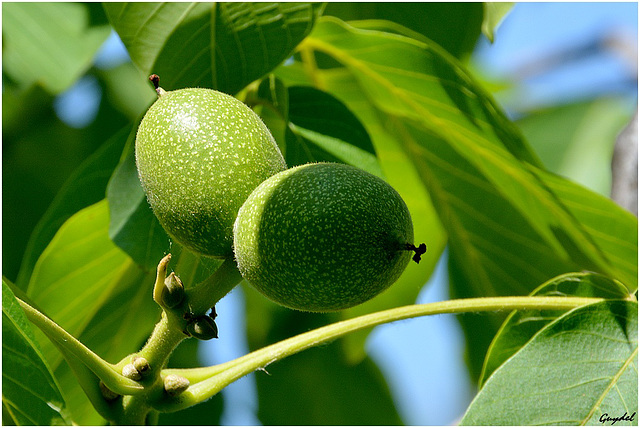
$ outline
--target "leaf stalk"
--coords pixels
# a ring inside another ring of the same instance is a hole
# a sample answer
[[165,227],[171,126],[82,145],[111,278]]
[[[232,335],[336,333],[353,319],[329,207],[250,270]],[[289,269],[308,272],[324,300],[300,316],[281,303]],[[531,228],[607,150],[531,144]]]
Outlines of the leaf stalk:
[[125,377],[118,373],[113,366],[104,360],[88,348],[81,342],[49,318],[25,302],[18,298],[16,298],[29,320],[35,325],[59,348],[64,349],[63,355],[69,354],[75,357],[104,382],[107,387],[118,394],[123,394],[133,395],[141,393],[144,389],[139,383]]

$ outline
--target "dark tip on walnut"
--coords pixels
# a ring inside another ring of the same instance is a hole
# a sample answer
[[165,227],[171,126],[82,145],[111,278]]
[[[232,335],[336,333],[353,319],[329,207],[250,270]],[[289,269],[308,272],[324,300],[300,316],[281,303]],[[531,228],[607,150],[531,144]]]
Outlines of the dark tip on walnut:
[[414,251],[415,253],[412,258],[413,261],[418,264],[421,260],[421,256],[426,253],[427,249],[426,245],[425,243],[421,243],[418,247],[412,244],[405,244],[405,249],[410,251]]
[[159,83],[160,77],[156,74],[152,74],[149,76],[149,80],[153,83],[155,89],[157,90],[159,87]]

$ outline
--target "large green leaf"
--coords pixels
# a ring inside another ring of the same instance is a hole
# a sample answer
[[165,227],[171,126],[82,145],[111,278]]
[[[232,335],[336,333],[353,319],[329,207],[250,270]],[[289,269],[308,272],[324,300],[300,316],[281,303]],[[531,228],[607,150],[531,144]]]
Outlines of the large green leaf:
[[[567,311],[551,311],[529,310],[527,311],[515,311],[510,314],[493,341],[488,351],[480,380],[480,385],[502,364],[529,341],[539,330],[566,312]],[[597,297],[609,299],[623,299],[629,297],[628,291],[621,284],[606,277],[592,273],[572,273],[557,277],[537,288],[532,294],[538,296],[566,296]]]
[[55,94],[66,90],[91,65],[94,55],[110,33],[110,27],[101,23],[95,25],[91,20],[91,6],[80,3],[68,3],[46,2],[39,3],[23,2],[12,2],[2,4],[3,62],[3,73],[7,73],[13,81],[18,82],[20,86],[25,87],[38,83],[51,93]]
[[[613,269],[614,275],[610,275],[624,284],[630,292],[635,292],[638,288],[638,218],[608,198],[590,191],[575,183],[553,174],[538,169],[536,173],[554,194],[558,197],[569,212],[580,223],[591,238],[607,262]],[[588,265],[583,261],[583,267]]]
[[[108,237],[109,210],[105,199],[80,211],[67,220],[56,234],[37,262],[26,293],[46,314],[70,333],[79,338],[102,357],[112,362],[116,362],[127,354],[136,350],[142,345],[157,320],[159,309],[151,297],[155,273],[146,274],[123,252]],[[39,331],[36,336],[42,348],[43,354],[59,380],[63,394],[75,421],[81,424],[98,424],[103,422],[90,405],[58,351]]]
[[[500,282],[509,282],[508,291],[529,289],[549,278],[547,263],[552,257],[558,260],[552,265],[564,269],[577,263],[580,267],[600,271],[614,277],[622,277],[625,269],[605,256],[590,234],[540,176],[544,174],[538,162],[515,128],[459,64],[436,46],[405,37],[384,33],[354,29],[332,19],[322,19],[310,37],[306,39],[303,48],[312,48],[333,56],[343,64],[378,111],[388,117],[387,126],[397,137],[410,155],[440,212],[440,216],[451,235],[457,237],[451,242],[465,246],[467,274],[490,290],[496,286],[494,278],[501,278]],[[522,271],[528,272],[524,285]],[[484,274],[488,270],[495,270],[496,274]],[[339,74],[331,70],[331,77]]]
[[531,161],[530,155],[505,118],[496,112],[495,108],[484,94],[475,88],[469,76],[452,60],[432,46],[409,39],[378,33],[350,29],[334,21],[325,20],[319,25],[308,43],[343,62],[356,77],[373,102],[384,112],[400,119],[396,126],[397,132],[403,136],[405,147],[421,159],[435,150],[432,146],[445,144],[458,153],[504,197],[508,199],[511,205],[527,217],[527,222],[560,256],[566,258],[571,256],[555,234],[557,228],[563,229],[576,248],[606,269],[593,245],[567,213],[528,171],[522,168],[520,161]]
[[[106,224],[109,220],[106,200],[79,211],[62,226],[37,262],[27,289],[27,295],[51,318],[73,335],[78,337],[126,272],[130,262],[125,254],[111,243],[106,234]],[[53,345],[45,340],[42,346],[45,356],[57,355]],[[61,361],[60,357],[49,360],[54,371]]]
[[2,383],[3,425],[70,425],[65,408],[65,403],[58,386],[56,380],[43,357],[34,336],[31,325],[17,302],[13,293],[3,278],[2,289],[3,314],[2,329]]
[[619,421],[619,425],[637,425],[638,382],[637,359],[637,321],[638,309],[637,302],[625,301],[608,301],[574,309],[546,326],[489,378],[472,403],[461,421],[461,425],[600,425],[603,417],[633,417],[634,421]]
[[161,76],[161,83],[166,90],[184,87],[199,86],[214,88],[229,93],[235,93],[251,82],[267,73],[288,57],[294,48],[309,32],[323,7],[322,3],[105,3],[104,6],[110,21],[125,45],[134,63],[146,74],[155,73]]

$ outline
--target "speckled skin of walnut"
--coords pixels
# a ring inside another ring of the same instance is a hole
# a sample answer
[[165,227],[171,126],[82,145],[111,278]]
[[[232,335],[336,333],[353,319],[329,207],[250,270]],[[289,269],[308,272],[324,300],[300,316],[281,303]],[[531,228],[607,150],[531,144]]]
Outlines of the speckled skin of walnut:
[[172,238],[192,251],[209,257],[222,258],[232,256],[233,224],[238,210],[252,190],[267,178],[287,167],[272,135],[257,114],[238,99],[214,90],[199,88],[190,88],[166,92],[160,89],[158,99],[148,110],[139,127],[136,138],[135,153],[140,180],[155,215]]
[[234,227],[234,251],[240,272],[251,285],[274,302],[293,309],[316,312],[334,311],[351,307],[371,299],[394,283],[406,267],[411,257],[406,245],[413,243],[413,227],[409,211],[399,194],[383,180],[357,168],[336,163],[317,163],[296,167],[277,174],[266,180],[252,192],[239,211]]

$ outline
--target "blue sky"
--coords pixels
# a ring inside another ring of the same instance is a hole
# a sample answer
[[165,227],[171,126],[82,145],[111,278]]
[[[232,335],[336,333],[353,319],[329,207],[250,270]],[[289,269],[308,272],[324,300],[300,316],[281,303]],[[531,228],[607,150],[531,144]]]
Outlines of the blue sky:
[[[516,116],[533,108],[597,96],[614,95],[625,97],[632,103],[637,103],[637,41],[638,3],[556,3],[518,3],[497,30],[494,45],[481,40],[473,57],[473,66],[485,77],[497,82],[512,82],[511,89],[498,93],[496,97],[509,114]],[[400,414],[408,425],[453,425],[467,407],[474,393],[463,363],[464,341],[454,316],[443,315],[417,319],[376,328],[367,342],[367,351],[379,365],[387,378]],[[208,365],[230,360],[247,352],[247,347],[243,337],[244,319],[240,289],[236,289],[219,303],[217,323],[224,333],[219,340],[206,343],[202,348],[202,356]],[[91,122],[97,110],[100,95],[98,83],[88,76],[57,99],[56,108],[60,117],[72,126],[82,127]],[[258,425],[254,412],[257,408],[253,375],[249,375],[224,390],[226,410],[222,422],[229,425]],[[445,262],[441,262],[432,279],[419,296],[418,304],[447,299]],[[111,37],[96,59],[96,66],[108,68],[128,59],[117,37]],[[571,52],[583,52],[581,56],[572,57]],[[548,69],[540,66],[550,62]]]

